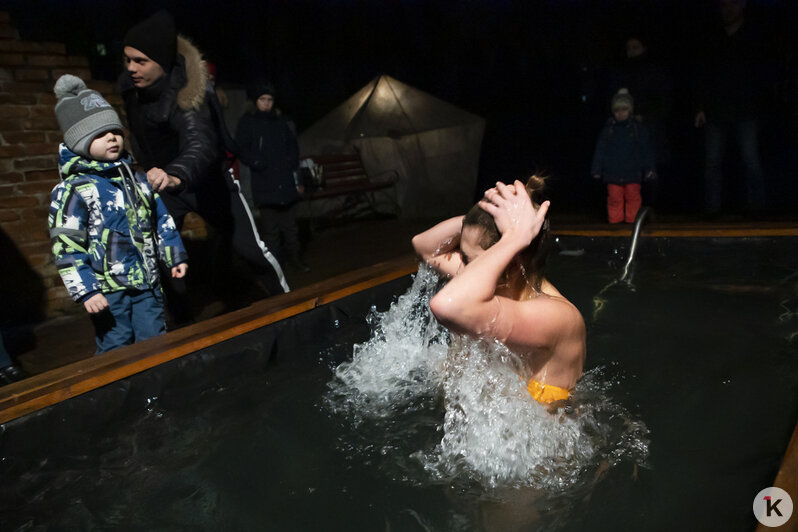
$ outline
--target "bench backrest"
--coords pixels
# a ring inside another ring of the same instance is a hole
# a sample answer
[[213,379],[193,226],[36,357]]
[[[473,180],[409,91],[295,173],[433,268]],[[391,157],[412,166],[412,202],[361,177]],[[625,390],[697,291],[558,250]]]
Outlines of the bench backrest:
[[369,180],[359,155],[357,154],[326,154],[322,155],[310,156],[316,164],[322,166],[323,171],[322,175],[325,189],[329,190],[337,188],[346,188],[354,185],[361,184]]

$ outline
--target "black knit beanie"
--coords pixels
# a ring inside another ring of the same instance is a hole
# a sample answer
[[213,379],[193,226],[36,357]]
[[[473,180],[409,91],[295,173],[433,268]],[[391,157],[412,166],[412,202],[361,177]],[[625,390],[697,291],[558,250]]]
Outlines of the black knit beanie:
[[256,83],[249,86],[247,90],[248,96],[251,100],[256,101],[260,96],[264,95],[268,95],[275,96],[275,87],[270,83],[266,82],[264,83]]
[[177,37],[172,16],[166,10],[161,10],[131,28],[124,36],[123,46],[128,46],[138,50],[160,65],[166,72],[170,71],[175,61],[177,50]]

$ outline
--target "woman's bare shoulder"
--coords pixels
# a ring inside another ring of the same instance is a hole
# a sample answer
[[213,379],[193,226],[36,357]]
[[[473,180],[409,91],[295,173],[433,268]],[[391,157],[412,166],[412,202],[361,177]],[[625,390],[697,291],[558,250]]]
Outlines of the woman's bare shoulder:
[[501,330],[502,334],[497,336],[508,344],[523,348],[551,349],[566,339],[576,341],[584,337],[585,331],[584,321],[578,309],[566,299],[561,297],[542,294],[533,298],[510,302],[502,306],[503,310],[497,323],[501,322]]
[[563,325],[568,326],[572,326],[576,325],[584,327],[584,320],[581,313],[577,307],[566,298],[560,295],[549,295],[545,293],[538,297],[528,301],[535,306],[538,313],[544,313],[550,317],[550,321],[559,322]]

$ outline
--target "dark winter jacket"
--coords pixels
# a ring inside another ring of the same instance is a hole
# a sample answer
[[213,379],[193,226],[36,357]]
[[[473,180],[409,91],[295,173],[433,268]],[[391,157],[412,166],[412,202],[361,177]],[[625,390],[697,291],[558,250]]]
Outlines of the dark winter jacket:
[[240,158],[251,170],[251,186],[254,203],[259,206],[288,206],[300,200],[294,177],[294,171],[298,166],[298,147],[296,138],[287,120],[273,112],[244,113],[238,124],[235,141],[238,145]]
[[591,175],[601,175],[605,183],[614,184],[620,184],[641,183],[644,176],[655,169],[655,162],[653,146],[649,130],[645,125],[633,119],[628,119],[620,123],[614,118],[610,118],[602,130],[596,145],[591,171]]
[[135,174],[130,170],[129,159],[122,159],[112,162],[88,160],[77,155],[61,144],[59,155],[62,180],[52,191],[48,221],[55,264],[70,295],[75,301],[82,301],[97,293],[108,293],[129,289],[146,289],[159,287],[159,262],[170,268],[187,261],[187,256],[175,224],[157,193],[153,193],[143,173]]
[[626,88],[634,99],[634,114],[642,116],[646,124],[665,121],[670,115],[672,107],[672,93],[673,86],[671,77],[666,69],[661,65],[653,61],[649,56],[650,52],[646,52],[640,56],[626,59],[622,64],[611,72],[610,93],[606,95],[606,101],[610,101],[613,95],[622,88]]
[[714,38],[708,41],[697,75],[696,106],[698,111],[704,111],[708,122],[722,126],[761,118],[767,111],[768,96],[775,79],[775,56],[770,49],[768,37],[765,33],[747,21],[733,34],[728,36],[722,29],[712,34]]
[[178,177],[189,190],[194,190],[202,186],[202,182],[208,179],[221,179],[221,163],[223,155],[216,127],[205,99],[208,82],[208,74],[199,52],[193,45],[183,38],[178,37],[178,57],[172,69],[166,76],[145,89],[136,89],[126,71],[120,76],[119,83],[132,136],[133,152],[138,163],[147,170],[154,167],[161,168],[168,174]]

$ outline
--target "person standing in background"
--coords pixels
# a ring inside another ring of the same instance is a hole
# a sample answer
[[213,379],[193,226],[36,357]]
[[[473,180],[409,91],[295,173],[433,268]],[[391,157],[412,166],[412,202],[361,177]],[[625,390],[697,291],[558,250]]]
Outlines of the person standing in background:
[[611,73],[609,98],[625,87],[634,97],[634,118],[647,127],[650,132],[655,154],[658,179],[648,187],[644,186],[644,194],[647,204],[654,204],[658,190],[653,186],[657,184],[659,191],[668,195],[673,203],[681,203],[682,192],[677,181],[682,177],[673,174],[673,151],[671,137],[671,116],[673,108],[673,81],[670,71],[650,47],[647,39],[642,32],[627,33],[625,44],[623,61]]
[[766,64],[767,55],[764,35],[745,19],[746,0],[719,0],[718,4],[722,27],[709,34],[708,41],[698,72],[698,86],[696,92],[696,112],[694,126],[705,128],[705,196],[704,209],[706,214],[715,215],[721,212],[724,180],[723,169],[729,136],[736,141],[744,173],[746,210],[759,213],[765,209],[767,201],[765,179],[760,159],[759,146],[760,119],[764,114],[770,76]]
[[275,89],[270,83],[252,85],[247,94],[254,103],[254,110],[243,115],[238,124],[235,139],[239,149],[241,160],[250,168],[253,201],[260,210],[263,236],[270,249],[282,250],[281,259],[303,273],[311,270],[301,259],[301,245],[296,215],[296,206],[303,192],[303,187],[295,181],[299,153],[297,140],[288,120],[275,109]]
[[595,179],[602,179],[607,188],[607,204],[608,222],[613,223],[627,222],[633,224],[642,203],[641,188],[642,181],[656,179],[654,149],[648,128],[638,120],[632,117],[634,106],[632,97],[625,88],[618,91],[611,101],[612,117],[608,119],[597,141],[592,164],[591,173]]

